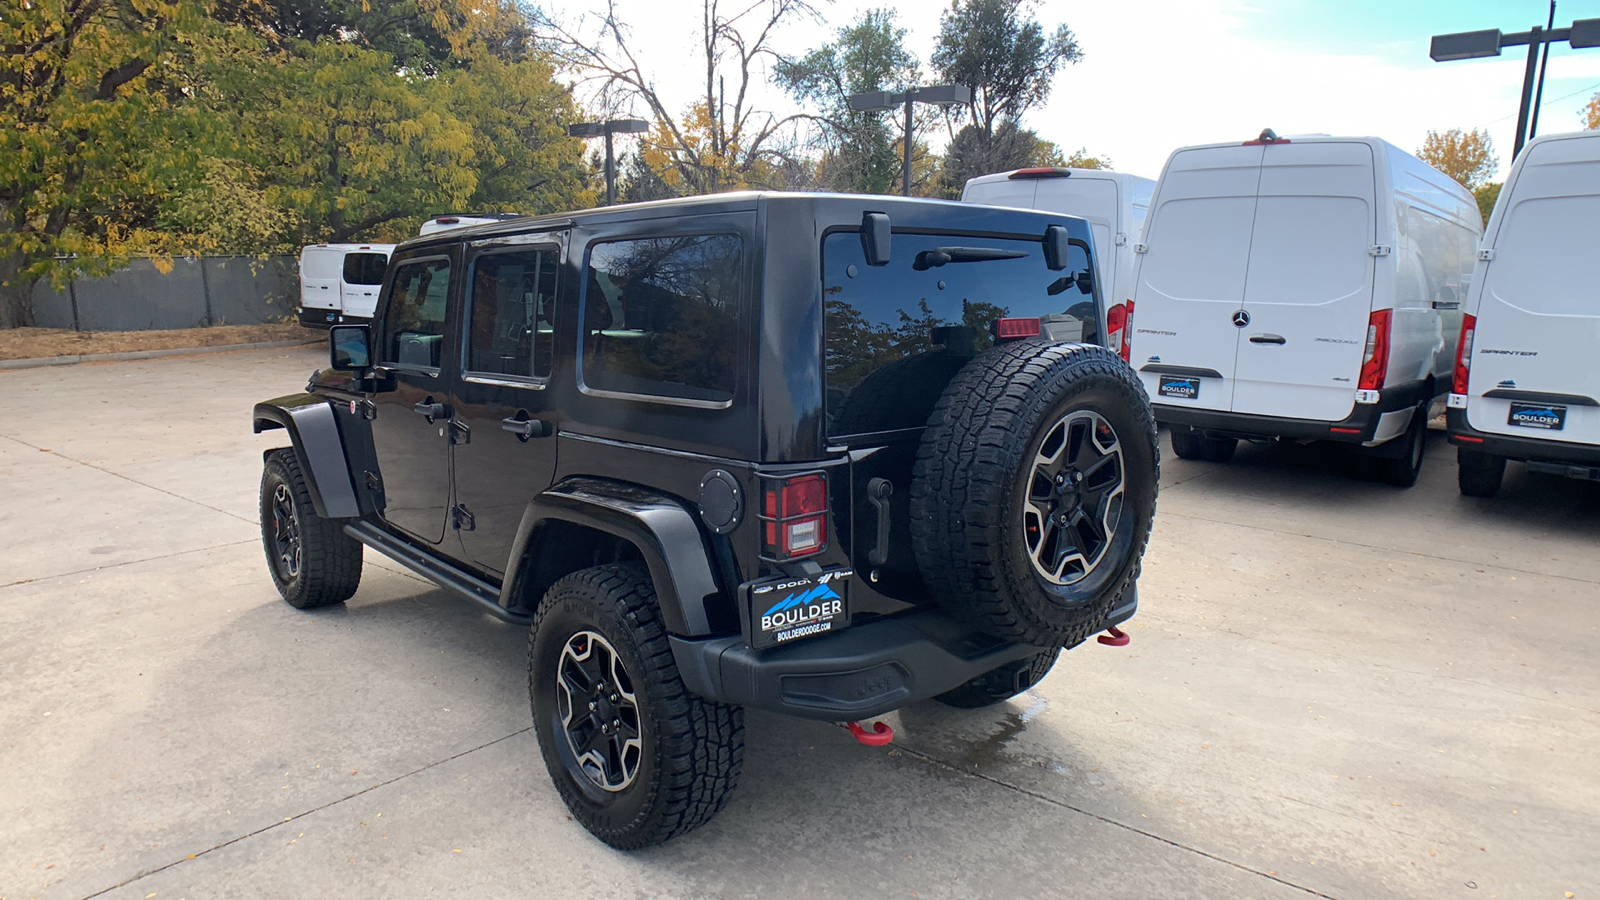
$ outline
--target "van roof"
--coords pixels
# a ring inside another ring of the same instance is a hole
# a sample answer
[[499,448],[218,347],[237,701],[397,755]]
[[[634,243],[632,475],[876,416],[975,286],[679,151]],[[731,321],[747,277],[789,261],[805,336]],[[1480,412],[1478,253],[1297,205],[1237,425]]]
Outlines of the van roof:
[[1120,180],[1126,178],[1140,178],[1130,174],[1107,169],[1096,169],[1065,167],[1028,167],[979,176],[968,180],[967,184],[984,184],[1010,180],[1019,180],[1031,177],[1037,177],[1047,179],[1053,177],[1069,177],[1079,179],[1110,180]]

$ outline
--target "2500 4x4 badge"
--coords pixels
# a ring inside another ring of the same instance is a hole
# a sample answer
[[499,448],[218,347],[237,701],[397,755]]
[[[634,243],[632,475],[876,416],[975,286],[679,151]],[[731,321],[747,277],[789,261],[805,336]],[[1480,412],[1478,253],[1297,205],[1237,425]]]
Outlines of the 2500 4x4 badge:
[[745,608],[749,625],[747,638],[753,648],[769,647],[795,639],[833,631],[848,625],[847,579],[854,573],[852,569],[834,569],[811,577],[795,578],[787,577],[746,585]]

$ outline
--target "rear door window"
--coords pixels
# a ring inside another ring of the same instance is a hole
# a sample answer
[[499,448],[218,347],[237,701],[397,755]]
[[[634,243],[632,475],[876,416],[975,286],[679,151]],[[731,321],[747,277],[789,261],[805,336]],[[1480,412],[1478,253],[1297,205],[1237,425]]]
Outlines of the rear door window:
[[742,240],[735,234],[693,234],[596,243],[590,248],[582,310],[581,377],[586,390],[658,397],[720,407],[732,403],[741,335]]
[[[880,267],[868,266],[858,232],[830,233],[823,243],[826,361],[826,407],[830,434],[854,434],[922,426],[948,380],[970,358],[993,344],[993,324],[1000,318],[1039,318],[1044,333],[1057,341],[1102,342],[1087,247],[1073,243],[1064,270],[1049,270],[1039,240],[900,233],[892,234],[890,264]],[[945,257],[969,257],[968,261],[939,261]]]
[[349,284],[373,286],[382,284],[387,264],[387,256],[381,253],[365,252],[353,252],[345,255],[343,266],[343,281]]
[[560,249],[552,246],[533,250],[522,250],[483,256],[473,266],[471,305],[468,326],[470,337],[467,371],[524,377],[547,377],[551,370],[554,308]]
[[386,338],[383,346],[385,361],[403,366],[426,368],[439,368],[450,283],[450,265],[447,259],[433,259],[400,265],[395,275],[385,315]]

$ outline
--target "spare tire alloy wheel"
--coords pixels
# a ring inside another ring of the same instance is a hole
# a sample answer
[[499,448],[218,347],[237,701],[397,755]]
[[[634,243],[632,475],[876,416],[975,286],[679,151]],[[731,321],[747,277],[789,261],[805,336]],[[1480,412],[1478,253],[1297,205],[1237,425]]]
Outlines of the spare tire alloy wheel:
[[563,646],[555,678],[555,693],[566,741],[581,772],[596,786],[610,793],[623,790],[633,783],[638,774],[643,751],[639,711],[631,677],[614,647],[596,632],[582,631],[569,638]]
[[1032,471],[1024,473],[1027,481],[1021,512],[1026,545],[1035,570],[1043,579],[1057,585],[1072,585],[1091,574],[1103,559],[1119,524],[1123,508],[1124,470],[1122,449],[1113,426],[1096,411],[1079,409],[1070,412],[1044,433],[1034,455]]

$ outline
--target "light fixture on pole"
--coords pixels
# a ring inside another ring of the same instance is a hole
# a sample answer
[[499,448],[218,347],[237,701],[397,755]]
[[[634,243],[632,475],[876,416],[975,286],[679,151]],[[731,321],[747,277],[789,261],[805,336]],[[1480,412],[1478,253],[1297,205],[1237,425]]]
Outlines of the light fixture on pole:
[[1539,50],[1552,43],[1567,42],[1572,48],[1579,49],[1600,46],[1600,19],[1575,20],[1568,28],[1542,28],[1536,25],[1526,32],[1506,34],[1494,29],[1432,36],[1430,46],[1430,57],[1437,62],[1500,56],[1502,48],[1527,45],[1528,49],[1513,157],[1520,153],[1527,139],[1532,137],[1530,125],[1535,73],[1539,66]]
[[850,109],[857,111],[879,111],[892,109],[903,104],[905,125],[902,174],[902,195],[910,196],[913,126],[913,103],[918,102],[948,105],[970,103],[972,98],[971,88],[961,85],[933,85],[902,92],[877,91],[854,94],[849,97]]
[[604,136],[605,142],[605,173],[607,190],[606,205],[615,204],[615,167],[612,135],[620,133],[627,134],[644,133],[650,131],[650,124],[644,119],[617,119],[603,122],[577,123],[566,127],[567,135],[585,138]]

